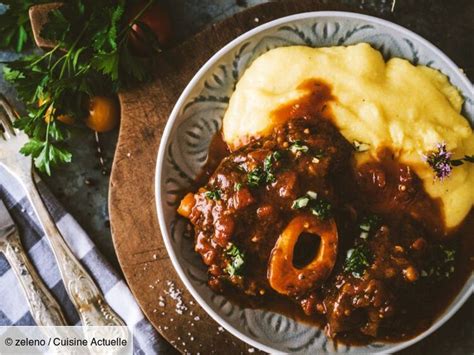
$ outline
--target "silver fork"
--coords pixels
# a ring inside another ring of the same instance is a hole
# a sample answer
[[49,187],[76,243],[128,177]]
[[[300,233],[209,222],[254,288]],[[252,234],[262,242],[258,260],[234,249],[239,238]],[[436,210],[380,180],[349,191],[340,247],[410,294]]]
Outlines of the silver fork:
[[67,325],[66,321],[60,307],[49,291],[46,287],[30,262],[22,246],[17,229],[2,200],[0,200],[0,250],[6,257],[23,290],[28,302],[31,314],[33,318],[38,326],[63,326]]
[[16,117],[14,111],[6,99],[0,94],[0,107],[4,109],[6,115],[0,114],[0,122],[4,128],[4,133],[0,135],[6,141],[0,144],[0,165],[6,168],[21,184],[25,189],[27,197],[31,204],[48,239],[56,259],[60,273],[68,295],[79,314],[83,325],[88,326],[124,326],[124,322],[120,318],[110,307],[105,300],[103,295],[90,276],[73,254],[60,233],[41,199],[34,181],[32,159],[19,153],[20,148],[28,141],[26,134],[15,129],[12,124]]

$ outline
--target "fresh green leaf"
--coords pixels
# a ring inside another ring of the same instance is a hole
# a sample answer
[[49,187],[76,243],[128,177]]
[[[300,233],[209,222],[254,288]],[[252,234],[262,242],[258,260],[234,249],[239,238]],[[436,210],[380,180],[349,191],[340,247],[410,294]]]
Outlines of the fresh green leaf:
[[113,51],[115,52],[97,54],[92,60],[92,66],[96,69],[104,74],[110,76],[111,81],[116,81],[119,76],[119,56],[117,51]]
[[50,161],[51,161],[55,164],[66,163],[70,163],[72,160],[72,154],[66,150],[62,148],[52,145],[50,147]]
[[458,159],[451,159],[450,161],[450,165],[454,167],[457,166],[463,165],[464,163],[465,162],[474,163],[474,155],[468,156],[470,155],[465,155],[464,158]]
[[[5,79],[12,83],[26,107],[28,114],[17,120],[16,127],[24,131],[33,141],[22,149],[23,153],[33,156],[38,169],[50,175],[53,166],[71,161],[71,154],[62,148],[62,143],[69,138],[68,127],[57,119],[61,115],[66,115],[76,118],[79,123],[87,114],[87,101],[91,96],[108,95],[128,86],[151,79],[150,70],[153,61],[133,56],[127,42],[133,27],[124,18],[125,0],[102,0],[95,2],[84,0],[76,0],[69,2],[62,2],[60,6],[48,13],[48,20],[41,30],[41,36],[58,44],[57,46],[43,53],[24,56],[14,61],[6,63],[4,70]],[[0,15],[0,48],[15,47],[20,50],[31,41],[28,10],[31,5],[51,1],[45,0],[28,0],[24,1],[4,0],[8,8],[5,14]],[[47,113],[48,122],[44,121]]]
[[261,184],[266,180],[266,175],[264,171],[260,168],[259,169],[258,167],[248,173],[247,176],[247,182],[250,187],[257,187]]
[[238,182],[237,181],[234,185],[234,191],[240,191],[242,187],[242,183]]
[[18,28],[18,38],[16,46],[16,50],[17,52],[21,52],[28,39],[28,35],[23,25],[20,25]]
[[470,155],[465,155],[464,160],[465,161],[472,163],[474,163],[474,155],[468,156]]
[[241,275],[243,271],[245,264],[245,254],[239,250],[239,249],[235,244],[231,244],[226,250],[226,254],[229,260],[225,270],[230,276]]
[[306,153],[309,151],[309,147],[308,146],[303,144],[302,141],[298,140],[296,140],[289,148],[290,151],[295,154],[298,152]]
[[273,163],[276,162],[281,159],[281,153],[277,151],[275,151],[270,154],[264,159],[264,164],[263,168],[265,175],[266,173],[266,177],[265,179],[267,183],[271,183],[275,181],[276,180],[273,169]]
[[326,200],[321,198],[316,199],[318,200],[313,200],[310,205],[310,209],[311,213],[321,219],[327,219],[331,217],[332,215],[332,207],[330,203]]
[[307,191],[305,195],[293,201],[292,205],[292,209],[297,209],[308,208],[312,214],[316,216],[321,219],[329,219],[332,215],[332,206],[328,201],[323,198],[319,198],[316,192],[311,191]]
[[36,0],[32,1],[26,0],[18,1],[20,0],[2,0],[1,4],[6,5],[6,11],[0,15],[0,49],[15,49],[17,52],[21,52],[27,45],[33,43],[33,37],[28,14],[28,10],[32,5],[42,3],[47,1]]
[[360,278],[368,267],[371,265],[371,257],[370,252],[364,244],[360,244],[354,248],[348,250],[344,266],[344,271],[352,273],[353,276]]
[[457,166],[463,165],[464,163],[463,159],[454,159],[450,161],[450,165],[454,167]]
[[306,196],[303,196],[293,201],[291,208],[294,209],[300,209],[305,207],[309,205],[308,204],[310,200],[310,198]]
[[214,190],[210,190],[205,192],[205,197],[209,199],[217,201],[221,199],[222,191],[218,189]]
[[34,158],[38,157],[45,145],[45,142],[43,142],[33,138],[33,139],[29,140],[20,150],[20,154],[21,153],[27,156],[31,155]]

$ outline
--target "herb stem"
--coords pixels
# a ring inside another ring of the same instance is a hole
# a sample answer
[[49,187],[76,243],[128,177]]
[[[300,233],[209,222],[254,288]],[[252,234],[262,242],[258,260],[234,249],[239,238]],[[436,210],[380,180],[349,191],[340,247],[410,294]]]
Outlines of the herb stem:
[[120,31],[118,35],[119,37],[123,35],[125,33],[129,31],[136,22],[143,14],[155,1],[156,0],[149,0],[148,2],[138,13],[128,24],[127,26]]
[[49,56],[50,56],[51,59],[53,53],[59,48],[59,44],[54,47],[54,48],[47,52],[31,63],[28,65],[31,67],[33,67]]

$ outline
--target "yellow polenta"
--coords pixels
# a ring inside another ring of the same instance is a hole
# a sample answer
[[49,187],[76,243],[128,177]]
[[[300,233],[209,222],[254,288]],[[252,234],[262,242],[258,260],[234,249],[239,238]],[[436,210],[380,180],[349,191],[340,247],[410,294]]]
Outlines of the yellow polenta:
[[439,142],[445,142],[456,158],[474,154],[474,134],[467,120],[460,114],[463,101],[459,93],[440,72],[424,66],[415,66],[403,59],[395,58],[385,62],[380,52],[365,43],[347,47],[312,48],[301,46],[283,47],[272,50],[257,58],[246,71],[238,83],[224,118],[223,127],[224,139],[233,150],[251,137],[260,137],[270,133],[275,124],[270,113],[281,105],[303,96],[305,92],[296,88],[307,79],[320,78],[329,84],[335,99],[330,102],[336,125],[349,142],[357,141],[369,144],[370,151],[356,154],[357,163],[361,163],[367,159],[376,159],[377,148],[390,147],[401,162],[411,165],[422,180],[427,191],[432,197],[441,199],[447,228],[452,228],[459,224],[471,209],[474,202],[474,164],[467,164],[454,168],[452,175],[443,181],[435,180],[433,171],[423,160],[423,154],[434,149]]

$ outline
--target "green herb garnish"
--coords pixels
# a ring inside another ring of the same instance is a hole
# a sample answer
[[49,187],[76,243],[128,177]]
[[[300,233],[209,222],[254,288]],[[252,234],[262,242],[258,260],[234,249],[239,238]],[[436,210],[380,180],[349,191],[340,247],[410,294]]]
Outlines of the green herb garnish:
[[332,206],[328,201],[323,198],[319,198],[317,194],[312,191],[308,191],[305,195],[293,201],[291,208],[296,209],[308,208],[311,212],[314,215],[321,219],[326,219],[332,217]]
[[273,163],[274,163],[281,159],[281,152],[275,151],[265,157],[263,165],[263,169],[258,167],[251,171],[247,175],[247,182],[250,187],[257,187],[261,184],[266,182],[267,183],[271,183],[276,180],[274,172],[274,168]]
[[433,170],[437,179],[442,180],[450,176],[452,172],[453,167],[456,167],[462,165],[466,162],[470,163],[474,163],[474,155],[466,155],[462,158],[456,159],[451,159],[453,153],[447,149],[447,144],[443,142],[436,145],[436,149],[429,152],[425,155],[423,155],[423,159]]
[[234,191],[240,191],[242,187],[243,184],[239,182],[236,182],[234,185]]
[[375,215],[372,215],[364,217],[359,225],[360,230],[362,231],[359,238],[366,239],[369,237],[369,233],[374,231],[375,229],[379,227],[381,222],[381,218],[379,216]]
[[344,266],[344,271],[352,273],[353,276],[360,278],[368,267],[371,265],[371,257],[370,253],[368,249],[365,245],[361,244],[353,248],[348,250]]
[[428,263],[427,267],[420,272],[421,276],[425,278],[430,278],[435,281],[437,281],[450,278],[453,274],[455,270],[455,261],[456,251],[452,249],[440,245],[434,250],[434,255]]
[[330,203],[326,200],[321,198],[316,199],[318,200],[312,200],[315,201],[311,203],[310,209],[311,213],[321,219],[327,219],[331,217],[332,215],[332,207]]
[[245,254],[239,250],[237,246],[233,244],[232,244],[227,248],[226,253],[227,257],[228,256],[230,260],[225,269],[226,272],[231,276],[237,275],[241,275],[242,272],[244,267],[245,261]]
[[313,162],[314,162],[318,163],[320,158],[321,159],[325,156],[325,152],[323,150],[319,149],[312,149],[306,145],[300,140],[296,140],[289,148],[290,151],[294,154],[298,153],[299,152],[307,154],[310,154],[313,158]]
[[221,199],[222,191],[218,189],[214,189],[216,190],[210,190],[205,192],[205,197],[209,199],[217,201]]
[[40,3],[46,3],[46,0],[33,0],[35,1],[27,0],[2,0],[0,3],[8,7],[4,13],[0,15],[0,49],[8,49],[12,48],[19,52],[21,52],[28,44],[32,44],[33,38],[28,13],[29,8],[33,5]]
[[273,163],[277,161],[281,158],[281,153],[277,151],[275,151],[267,156],[264,160],[264,164],[263,169],[266,175],[266,182],[269,183],[274,182],[276,178],[275,177],[273,169]]
[[309,151],[309,147],[308,146],[303,144],[301,140],[296,140],[289,148],[290,151],[295,154],[298,152],[301,152],[306,153]]
[[250,187],[257,187],[266,180],[266,175],[262,169],[258,167],[248,173],[247,176],[247,182]]
[[293,201],[291,208],[294,209],[299,209],[303,208],[307,206],[310,200],[310,198],[306,196],[303,196]]
[[[150,79],[151,61],[132,54],[128,41],[134,33],[133,25],[147,26],[139,22],[139,17],[153,4],[154,0],[144,2],[142,9],[133,19],[127,19],[125,14],[126,0],[102,0],[96,1],[76,0],[62,2],[58,8],[49,12],[47,20],[41,31],[41,36],[55,44],[54,48],[38,54],[26,55],[17,60],[4,64],[4,78],[13,84],[21,100],[25,103],[27,113],[15,121],[15,126],[29,135],[30,141],[20,150],[24,154],[33,157],[36,168],[50,175],[53,166],[71,161],[72,157],[65,144],[69,137],[70,127],[59,119],[63,114],[81,125],[88,114],[88,103],[90,98],[96,96],[109,96],[132,84]],[[23,1],[3,0],[8,7],[6,12],[0,16],[0,47],[13,46],[19,51],[31,40],[28,9],[31,5],[48,1]]]
[[464,164],[464,162],[474,163],[474,155],[468,156],[470,155],[465,155],[464,158],[457,159],[453,159],[451,160],[451,164],[454,168],[454,166],[459,166]]

